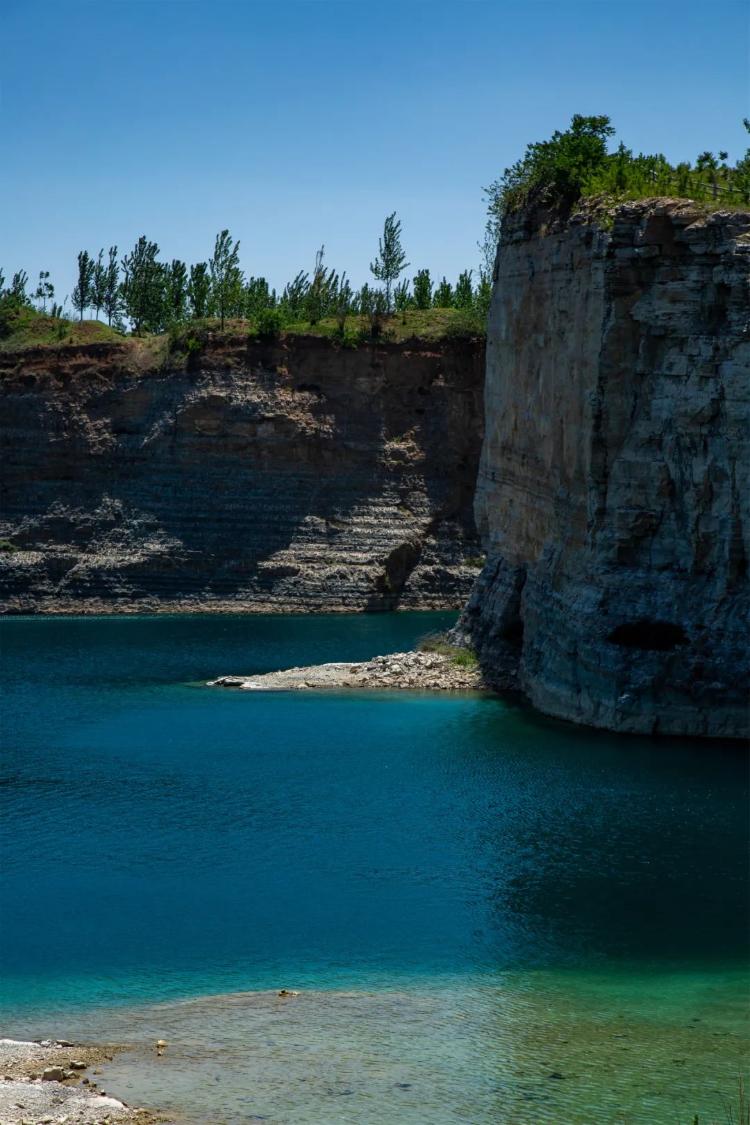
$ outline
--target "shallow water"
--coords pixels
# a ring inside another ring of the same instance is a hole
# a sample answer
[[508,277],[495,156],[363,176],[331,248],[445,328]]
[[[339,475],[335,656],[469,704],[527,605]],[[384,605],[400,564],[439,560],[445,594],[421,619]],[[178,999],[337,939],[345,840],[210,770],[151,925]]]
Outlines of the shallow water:
[[[3,1030],[13,1036],[54,1034],[148,1043],[161,1036],[171,1041],[165,1060],[138,1052],[117,1058],[105,1088],[130,1100],[174,1106],[200,1121],[377,1122],[631,1122],[673,1125],[699,1112],[719,1122],[741,1071],[747,1032],[748,771],[739,747],[613,737],[548,722],[500,701],[470,696],[253,694],[206,689],[201,682],[215,675],[395,651],[452,619],[446,614],[320,618],[211,617],[3,621],[2,917]],[[271,989],[298,988],[301,996],[281,1001]]]

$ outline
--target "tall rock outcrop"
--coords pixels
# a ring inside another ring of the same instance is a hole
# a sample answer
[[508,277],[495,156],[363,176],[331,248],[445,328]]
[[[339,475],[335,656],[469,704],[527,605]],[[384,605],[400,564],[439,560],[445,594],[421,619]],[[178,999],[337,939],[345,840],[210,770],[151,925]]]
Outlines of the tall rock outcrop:
[[309,336],[264,343],[239,336],[211,341],[185,355],[154,356],[151,343],[50,348],[0,355],[4,447],[0,512],[0,610],[7,612],[92,612],[178,610],[328,611],[403,608],[460,608],[472,587],[479,550],[472,507],[482,429],[483,341],[463,339],[344,348]]
[[518,686],[541,712],[612,730],[734,737],[747,735],[750,674],[748,564],[750,541],[750,212],[714,213],[684,201],[654,200],[626,204],[601,217],[590,209],[563,221],[523,213],[506,221],[498,259],[488,334],[485,403],[486,427],[474,510],[489,556],[459,626],[474,641],[487,675],[501,686]]

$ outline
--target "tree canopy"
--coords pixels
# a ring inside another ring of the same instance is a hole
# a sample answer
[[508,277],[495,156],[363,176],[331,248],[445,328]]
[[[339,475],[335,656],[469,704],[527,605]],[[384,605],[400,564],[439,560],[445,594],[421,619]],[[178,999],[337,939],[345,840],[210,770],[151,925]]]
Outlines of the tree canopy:
[[622,143],[611,153],[607,146],[615,131],[609,117],[574,115],[567,130],[554,132],[548,140],[530,143],[522,157],[486,189],[490,221],[496,235],[503,216],[534,202],[567,210],[582,198],[601,195],[615,200],[669,195],[724,205],[750,206],[750,149],[732,166],[725,151],[700,153],[694,164],[683,162],[673,165],[661,154],[635,154]]

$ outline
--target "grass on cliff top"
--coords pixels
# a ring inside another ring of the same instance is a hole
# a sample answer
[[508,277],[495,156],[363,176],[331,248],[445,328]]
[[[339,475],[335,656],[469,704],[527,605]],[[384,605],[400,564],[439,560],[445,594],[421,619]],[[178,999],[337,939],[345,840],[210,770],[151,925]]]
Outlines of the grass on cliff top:
[[[485,325],[474,315],[458,308],[431,308],[426,310],[409,309],[401,313],[395,313],[384,319],[381,338],[386,341],[401,342],[408,339],[433,340],[478,336],[485,334]],[[303,321],[290,323],[284,327],[282,334],[338,338],[338,327],[334,318],[326,318],[313,325]],[[365,342],[371,338],[369,324],[366,318],[352,315],[347,318],[345,333],[353,342]]]
[[113,329],[98,321],[80,321],[54,318],[29,307],[18,307],[6,312],[3,317],[2,333],[0,337],[0,351],[13,351],[42,346],[78,345],[96,343],[122,341],[123,337]]
[[[339,344],[353,347],[374,342],[402,342],[412,339],[428,341],[435,340],[470,338],[485,335],[485,327],[478,317],[469,312],[454,308],[433,308],[426,310],[412,309],[383,318],[380,334],[373,336],[368,318],[352,314],[346,318],[343,336],[334,317],[326,317],[314,324],[301,319],[283,322],[274,337],[311,337],[331,340]],[[198,321],[189,321],[174,327],[168,334],[173,347],[189,347],[192,339],[198,344],[204,342],[208,332],[215,338],[246,335],[252,338],[262,338],[253,320],[227,319],[222,330],[218,319],[205,319]]]
[[[100,321],[57,319],[29,307],[18,307],[4,313],[0,334],[0,352],[12,352],[39,347],[79,346],[84,344],[131,341],[140,352],[153,353],[154,359],[165,356],[171,351],[198,351],[209,341],[245,335],[251,338],[258,337],[256,326],[249,320],[227,320],[222,331],[218,318],[186,322],[159,336],[125,337]],[[326,318],[313,325],[302,320],[283,324],[278,336],[327,338],[341,346],[353,348],[375,342],[402,342],[412,339],[435,341],[484,336],[484,326],[475,315],[453,308],[434,308],[427,310],[410,310],[384,318],[380,336],[372,338],[367,318],[352,315],[347,318],[343,337],[334,318]]]

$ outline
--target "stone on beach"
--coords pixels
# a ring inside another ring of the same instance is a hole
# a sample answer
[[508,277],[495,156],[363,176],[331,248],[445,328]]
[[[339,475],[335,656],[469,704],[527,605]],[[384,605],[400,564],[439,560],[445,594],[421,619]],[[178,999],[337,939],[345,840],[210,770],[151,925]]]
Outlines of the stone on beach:
[[131,1110],[124,1102],[101,1091],[94,1090],[95,1083],[83,1076],[80,1085],[70,1084],[69,1080],[78,1077],[81,1070],[96,1060],[112,1058],[112,1052],[97,1046],[77,1046],[77,1060],[64,1060],[70,1071],[55,1061],[70,1043],[52,1040],[33,1042],[0,1039],[0,1066],[5,1079],[0,1084],[0,1122],[5,1125],[40,1125],[48,1120],[57,1123],[76,1121],[76,1125],[101,1125],[105,1121],[115,1125],[147,1125],[163,1118],[144,1110]]

